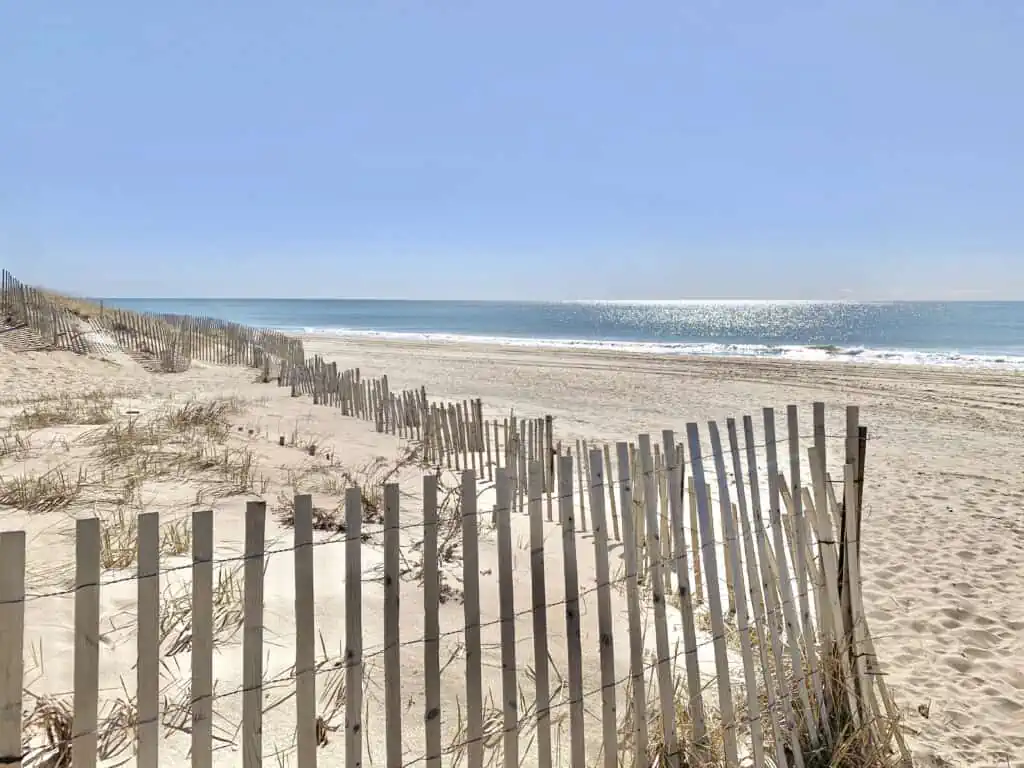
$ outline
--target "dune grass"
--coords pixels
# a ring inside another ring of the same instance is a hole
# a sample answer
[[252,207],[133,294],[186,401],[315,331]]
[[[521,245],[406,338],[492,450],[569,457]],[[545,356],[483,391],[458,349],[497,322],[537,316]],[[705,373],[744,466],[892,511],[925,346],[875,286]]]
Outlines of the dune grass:
[[115,417],[116,413],[113,399],[101,392],[96,392],[76,397],[64,394],[52,400],[41,400],[31,404],[11,418],[10,427],[17,430],[30,430],[69,425],[98,425],[110,423]]
[[353,468],[331,465],[319,465],[308,467],[303,471],[289,473],[289,485],[292,491],[290,495],[282,491],[278,495],[274,510],[278,522],[289,527],[294,525],[294,496],[304,494],[318,494],[338,499],[337,503],[330,508],[313,505],[314,530],[341,532],[346,530],[345,522],[346,514],[344,498],[348,488],[356,487],[360,489],[364,523],[379,524],[383,522],[383,485],[396,481],[400,472],[406,468],[419,466],[423,463],[419,446],[406,446],[393,460],[380,455]]
[[[139,512],[130,505],[116,506],[111,514],[101,516],[101,567],[112,570],[130,568],[138,562],[138,522]],[[192,543],[190,522],[187,518],[180,518],[160,526],[159,551],[160,556],[181,556],[190,553]]]
[[60,511],[68,508],[80,498],[88,485],[88,478],[84,470],[80,469],[77,473],[71,473],[62,468],[56,468],[40,473],[28,473],[7,478],[0,478],[0,504],[33,513]]
[[[192,650],[192,603],[191,582],[167,587],[160,603],[159,640],[163,655],[168,657]],[[213,617],[214,645],[231,641],[237,635],[242,626],[244,615],[244,585],[241,567],[230,568],[223,566],[217,570],[213,590]]]
[[117,421],[83,436],[82,441],[92,448],[92,458],[106,470],[146,480],[182,478],[204,482],[200,495],[222,497],[264,490],[265,483],[258,472],[256,455],[247,446],[233,446],[229,443],[231,417],[241,412],[241,401],[230,399],[191,401],[180,406],[161,409],[143,416]]

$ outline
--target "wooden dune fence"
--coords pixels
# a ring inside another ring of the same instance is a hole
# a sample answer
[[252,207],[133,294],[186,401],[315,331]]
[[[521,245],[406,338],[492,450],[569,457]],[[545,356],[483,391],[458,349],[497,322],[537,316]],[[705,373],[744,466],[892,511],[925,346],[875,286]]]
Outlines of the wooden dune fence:
[[[482,401],[429,402],[425,389],[391,392],[387,377],[362,379],[359,369],[341,371],[318,356],[306,359],[301,341],[274,331],[209,318],[180,315],[161,315],[110,308],[92,302],[57,296],[24,284],[4,269],[0,274],[0,321],[10,326],[30,328],[36,335],[41,348],[70,350],[80,354],[104,354],[108,346],[156,361],[161,371],[185,371],[193,361],[243,365],[263,370],[263,381],[274,379],[297,395],[311,395],[314,404],[340,407],[343,413],[375,422],[378,431],[421,442],[426,461],[456,469],[473,467],[493,482],[493,467],[502,466],[507,456],[499,452],[499,444],[517,450],[529,433],[531,457],[538,456],[544,444],[550,449],[552,435],[550,419],[546,424],[517,418],[485,421]],[[545,463],[545,482],[549,492],[555,464],[550,456]],[[507,460],[519,463],[520,475],[525,471],[518,453]],[[540,442],[533,446],[534,433]]]
[[160,315],[109,308],[87,301],[58,296],[26,285],[5,270],[0,273],[0,320],[10,325],[27,327],[37,333],[41,345],[47,348],[69,350],[80,354],[105,352],[105,346],[115,346],[126,352],[154,359],[165,372],[186,370],[193,360],[216,363],[246,365],[260,369],[281,363],[295,364],[304,361],[303,342],[278,332],[210,318],[179,315]]
[[[446,503],[448,470],[425,475],[416,508],[395,484],[382,487],[383,526],[367,515],[366,489],[350,488],[345,496],[343,538],[314,533],[311,496],[294,498],[294,540],[285,548],[267,543],[266,502],[251,501],[246,506],[244,552],[228,559],[217,555],[212,511],[192,515],[190,637],[187,712],[172,730],[162,693],[172,669],[161,633],[163,582],[184,569],[160,563],[160,521],[154,512],[138,517],[138,565],[134,573],[101,574],[102,523],[96,518],[77,521],[75,586],[65,593],[26,596],[26,536],[19,531],[0,534],[0,764],[33,765],[63,749],[78,768],[111,757],[100,692],[102,592],[130,579],[136,581],[137,662],[125,687],[135,709],[121,751],[134,751],[142,768],[162,766],[171,739],[187,732],[192,766],[345,764],[351,768],[384,759],[384,766],[585,765],[709,765],[802,766],[852,748],[905,758],[891,698],[880,671],[860,598],[859,537],[865,443],[855,407],[848,410],[838,474],[828,473],[824,405],[815,405],[811,435],[800,435],[796,408],[787,409],[785,429],[777,430],[772,409],[762,413],[763,442],[756,442],[754,418],[698,427],[589,450],[582,470],[576,456],[557,456],[552,493],[539,460],[526,461],[525,506],[517,504],[517,477],[509,465],[494,469],[493,505],[472,467],[454,474],[457,504]],[[70,736],[25,733],[25,604],[73,594],[75,651]],[[325,619],[342,630],[342,652],[334,664],[319,659],[317,601],[339,591],[337,585],[314,576],[314,552],[325,547],[344,562],[343,610]],[[281,556],[293,560],[294,609],[286,635],[265,644],[268,566]],[[214,565],[237,559],[244,579],[240,645],[220,639]],[[285,751],[267,743],[264,727],[280,710],[267,704],[270,690],[292,685],[294,744]],[[228,739],[215,734],[216,712],[240,696],[239,731]],[[214,679],[215,657],[241,653],[241,680]],[[460,577],[463,605],[447,604],[442,586],[449,567]],[[295,652],[285,670],[267,668],[268,650],[283,644]],[[529,553],[529,583],[519,580],[513,554],[522,544]],[[377,609],[381,597],[383,638],[364,633]],[[418,554],[423,588],[409,585],[411,551]],[[325,690],[343,717],[336,733],[330,726]],[[381,577],[367,581],[365,565],[380,561]],[[446,555],[453,533],[460,547],[454,566]],[[500,655],[500,665],[482,663],[490,648]],[[456,654],[441,651],[453,636],[459,641]],[[498,562],[494,573],[480,564],[489,554]],[[419,605],[399,600],[404,585]],[[654,626],[654,648],[644,634]]]
[[[556,457],[561,449],[554,444],[552,416],[527,419],[514,416],[486,419],[482,399],[457,402],[429,401],[425,388],[392,391],[387,375],[376,378],[364,378],[359,368],[344,370],[316,355],[300,364],[282,363],[276,378],[279,385],[291,387],[293,396],[310,395],[315,404],[341,408],[343,414],[375,423],[378,432],[391,434],[420,443],[423,460],[439,467],[458,470],[471,468],[477,471],[478,477],[493,481],[495,467],[511,468],[518,479],[519,487],[525,484],[526,460],[542,460],[546,492],[551,492]],[[269,368],[264,375],[267,382],[274,376]]]

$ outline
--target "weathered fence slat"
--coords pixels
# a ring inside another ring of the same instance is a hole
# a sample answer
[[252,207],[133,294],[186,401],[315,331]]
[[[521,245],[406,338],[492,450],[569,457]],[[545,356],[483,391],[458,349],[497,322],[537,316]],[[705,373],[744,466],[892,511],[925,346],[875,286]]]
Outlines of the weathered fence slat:
[[315,768],[317,761],[316,654],[316,630],[314,584],[313,533],[313,509],[312,498],[308,493],[294,496],[294,553],[296,654],[295,661],[296,687],[296,755],[298,768]]
[[243,696],[242,755],[244,768],[259,768],[262,764],[263,682],[263,611],[266,505],[265,501],[249,501],[246,506],[245,530],[243,642]]
[[403,755],[402,726],[401,658],[400,633],[400,598],[401,574],[399,484],[389,483],[384,488],[384,602],[385,722],[386,754],[385,765],[389,768],[401,768]]
[[468,768],[482,768],[484,760],[483,729],[483,699],[480,600],[480,573],[476,479],[472,470],[464,470],[461,475],[462,497],[463,568],[464,588],[464,623],[466,678],[467,724],[466,734],[467,762]]
[[346,768],[362,768],[363,663],[362,628],[362,579],[361,546],[363,503],[360,487],[352,487],[346,490],[345,503],[346,537],[345,570],[345,609],[346,627],[343,654],[346,672],[345,739],[346,756]]
[[24,658],[26,535],[24,531],[0,532],[0,761],[15,768],[22,768],[22,719]]
[[140,768],[157,768],[159,761],[159,689],[160,660],[159,645],[160,581],[159,573],[160,523],[158,513],[143,513],[138,516],[137,538],[138,614],[137,653],[137,705],[138,709],[137,746],[138,753],[137,764]]
[[599,638],[599,654],[601,669],[601,692],[604,765],[608,768],[617,768],[618,759],[615,661],[613,631],[613,620],[611,604],[607,525],[604,500],[604,475],[602,450],[594,449],[590,456],[591,520],[594,537],[598,606]]
[[440,577],[438,559],[438,484],[436,474],[426,474],[423,478],[424,535],[423,553],[424,575],[424,657],[425,693],[424,710],[426,758],[427,768],[441,768],[441,685],[439,604],[440,600]]
[[100,521],[97,517],[78,520],[76,527],[75,627],[74,666],[74,706],[72,738],[72,760],[75,768],[95,768],[97,762],[99,677],[99,646],[101,539]]
[[542,494],[545,489],[543,471],[539,462],[531,462],[529,469],[529,496],[532,621],[534,641],[534,661],[537,761],[538,768],[551,768],[552,758],[548,645],[548,629],[544,545],[544,521],[542,517]]
[[192,513],[192,639],[191,668],[191,761],[193,768],[210,768],[212,764],[213,740],[213,575],[214,531],[213,510],[199,510]]

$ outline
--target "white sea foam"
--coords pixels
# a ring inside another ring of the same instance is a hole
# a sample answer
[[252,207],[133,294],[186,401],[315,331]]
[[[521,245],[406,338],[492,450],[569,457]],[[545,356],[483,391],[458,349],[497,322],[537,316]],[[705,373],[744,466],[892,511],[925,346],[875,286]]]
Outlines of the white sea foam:
[[912,365],[932,365],[968,368],[986,368],[1024,371],[1024,355],[967,353],[951,350],[918,350],[812,345],[787,345],[657,342],[649,342],[482,336],[445,333],[387,332],[338,328],[291,328],[279,328],[283,331],[333,335],[345,337],[386,339],[411,342],[487,344],[514,347],[612,351],[628,353],[683,356],[747,357],[814,361],[836,361]]

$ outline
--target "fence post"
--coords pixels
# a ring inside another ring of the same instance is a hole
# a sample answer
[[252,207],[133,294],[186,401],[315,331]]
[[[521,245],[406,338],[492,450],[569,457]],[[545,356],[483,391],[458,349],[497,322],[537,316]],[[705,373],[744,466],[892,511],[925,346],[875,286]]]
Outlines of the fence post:
[[638,575],[638,553],[634,522],[631,465],[629,444],[620,441],[616,446],[619,478],[620,506],[622,517],[623,548],[626,572],[626,589],[630,644],[630,681],[633,697],[633,716],[632,747],[635,767],[646,766],[646,757],[648,745],[647,714],[647,702],[644,665],[644,639],[641,628]]
[[518,719],[518,688],[515,641],[515,612],[511,532],[510,521],[513,500],[510,478],[507,471],[500,471],[497,478],[497,532],[499,587],[500,633],[501,639],[503,717],[503,752],[505,768],[519,768]]
[[[729,482],[725,467],[725,456],[717,423],[711,420],[708,427],[717,480],[720,506],[722,513],[724,550],[723,555],[731,565],[735,598],[736,624],[739,635],[742,656],[752,750],[755,768],[762,768],[765,763],[763,730],[761,723],[760,704],[758,695],[756,670],[754,664],[747,607],[746,586],[739,552],[733,508],[729,491]],[[738,483],[742,483],[742,474],[736,478]]]
[[344,657],[346,672],[345,742],[347,768],[358,768],[362,763],[362,699],[363,671],[362,647],[361,584],[362,575],[361,554],[362,503],[361,490],[356,486],[346,490],[346,552],[345,559],[346,573],[345,580],[346,606],[345,610],[346,624]]
[[461,497],[462,514],[465,640],[467,723],[467,768],[482,768],[484,762],[482,668],[479,568],[479,557],[476,480],[473,470],[463,470],[461,477],[462,490]]
[[663,430],[664,455],[669,477],[669,511],[673,533],[672,539],[677,581],[677,594],[682,624],[688,699],[688,712],[691,720],[693,741],[702,746],[706,735],[702,691],[692,598],[690,586],[686,544],[683,534],[684,525],[683,514],[683,488],[682,479],[685,466],[682,460],[682,449],[676,447],[674,432],[670,430]]
[[744,415],[743,423],[753,523],[760,563],[762,589],[766,607],[766,617],[776,676],[776,693],[781,700],[786,731],[789,735],[796,768],[802,768],[804,761],[793,705],[791,686],[784,683],[786,676],[779,626],[780,610],[778,591],[773,581],[775,572],[772,566],[770,549],[763,522],[760,497],[760,481],[756,458],[756,450],[752,418]]
[[537,765],[541,768],[550,768],[552,759],[549,678],[549,660],[547,630],[547,612],[544,551],[544,528],[542,514],[542,494],[545,490],[543,467],[540,462],[531,462],[529,469],[529,498],[532,610],[534,642],[534,662],[536,697],[536,727],[538,756]]
[[423,557],[425,642],[424,647],[426,758],[427,768],[441,768],[441,690],[439,602],[440,577],[438,559],[438,484],[436,474],[425,474],[423,479],[424,529]]
[[213,715],[212,698],[213,618],[213,557],[214,543],[213,510],[200,510],[192,514],[193,555],[192,576],[192,642],[191,665],[191,716],[192,724],[191,757],[192,768],[210,768],[212,764],[212,721]]
[[598,606],[599,640],[599,651],[601,670],[604,765],[608,768],[618,768],[617,731],[616,687],[613,623],[610,589],[610,573],[608,557],[608,542],[604,496],[603,455],[601,449],[593,449],[590,454],[590,484],[591,518],[594,537]]
[[725,637],[725,628],[722,610],[716,551],[702,458],[699,429],[696,423],[687,423],[687,436],[697,507],[703,558],[708,582],[708,604],[712,628],[720,711],[723,723],[725,759],[726,765],[738,765],[738,749],[736,739],[736,727],[729,675],[728,654]]
[[[674,699],[675,688],[672,674],[664,591],[665,578],[661,537],[661,526],[658,519],[658,496],[650,438],[649,434],[640,434],[638,440],[644,491],[645,515],[647,531],[646,548],[650,562],[649,576],[652,589],[657,657],[657,672],[662,724],[662,732],[670,766],[679,766],[679,758]],[[719,666],[718,675],[724,674]],[[728,675],[727,666],[724,673]]]
[[259,768],[262,764],[263,664],[263,594],[266,503],[262,501],[251,501],[246,504],[244,575],[243,660],[243,694],[242,755],[244,768]]
[[75,599],[74,700],[72,762],[75,768],[95,768],[97,760],[99,629],[99,593],[101,536],[99,519],[94,517],[76,521],[76,578]]
[[137,532],[138,618],[137,651],[138,761],[138,768],[157,768],[159,761],[159,677],[160,669],[159,636],[160,587],[159,566],[159,513],[145,513],[139,515]]
[[26,535],[24,531],[0,532],[0,764],[22,768],[22,710],[25,595],[25,557]]
[[399,484],[389,483],[384,486],[384,614],[385,710],[386,768],[402,768],[402,722],[400,620],[400,571],[401,563],[399,519]]
[[[778,698],[771,684],[771,668],[768,644],[764,627],[766,619],[764,597],[760,581],[755,546],[749,520],[742,465],[740,457],[736,424],[735,419],[729,418],[727,422],[727,429],[734,476],[736,480],[738,515],[741,526],[749,593],[752,605],[762,678],[765,682],[767,708],[769,712],[775,713]],[[773,715],[770,719],[775,750],[776,765],[780,768],[788,768],[785,744],[779,725],[779,718]]]
[[563,560],[565,587],[566,644],[568,662],[569,703],[570,717],[570,763],[573,768],[585,768],[585,733],[583,691],[581,633],[581,619],[579,611],[579,591],[576,552],[576,535],[573,484],[573,457],[560,457],[558,474],[560,515],[562,523]]
[[294,526],[294,551],[296,658],[296,755],[298,768],[314,768],[317,764],[317,717],[315,672],[316,666],[315,655],[316,621],[315,617],[312,498],[308,493],[294,496],[295,521]]
[[770,408],[763,408],[766,451],[766,470],[768,474],[769,512],[774,542],[777,567],[776,573],[793,673],[800,698],[811,747],[817,748],[819,740],[817,721],[810,704],[810,681],[805,671],[799,616],[796,609],[790,577],[791,573],[786,549],[782,522],[777,457],[777,443],[774,410]]
[[817,653],[815,629],[811,614],[808,590],[808,569],[814,565],[807,560],[807,526],[803,506],[800,460],[798,409],[796,405],[788,405],[787,410],[787,429],[789,446],[790,472],[789,480],[793,506],[792,513],[796,555],[793,565],[797,573],[798,601],[804,644],[811,671],[812,704],[817,703],[820,717],[821,729],[830,741],[829,720]]

